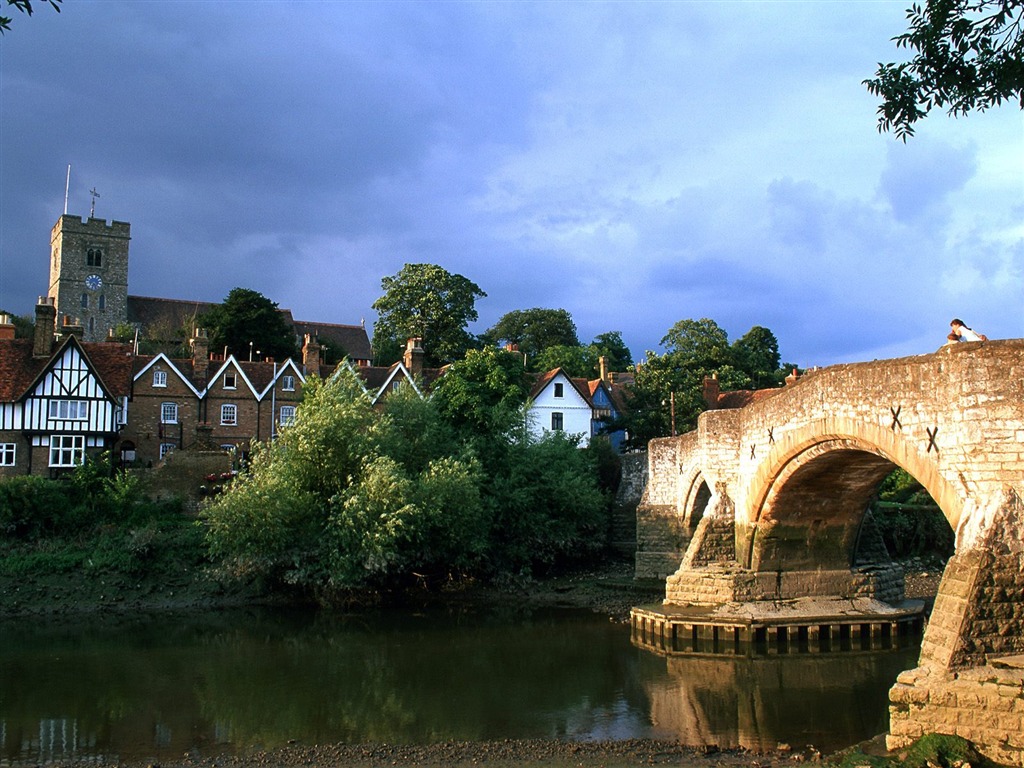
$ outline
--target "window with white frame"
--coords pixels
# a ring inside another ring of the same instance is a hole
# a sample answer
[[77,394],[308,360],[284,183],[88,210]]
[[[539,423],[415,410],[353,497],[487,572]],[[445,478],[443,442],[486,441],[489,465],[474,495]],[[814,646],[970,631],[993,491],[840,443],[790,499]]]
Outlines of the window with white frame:
[[85,421],[88,417],[88,401],[66,400],[51,400],[48,405],[48,415],[50,419],[70,420]]
[[295,377],[292,375],[284,375],[281,379],[282,385],[282,389],[285,391],[295,391]]
[[52,435],[50,439],[49,467],[69,467],[78,466],[84,463],[85,439],[84,435]]
[[232,372],[226,372],[224,375],[224,389],[237,389],[237,378],[236,373]]
[[562,398],[564,395],[564,385],[560,382],[556,382],[554,385],[554,391],[553,396],[556,398]]
[[161,443],[159,447],[159,458],[162,459],[168,454],[174,451],[176,445],[173,443]]
[[166,424],[174,424],[178,423],[178,404],[171,402],[165,402],[161,404],[161,423]]
[[564,423],[563,414],[560,412],[552,412],[551,417],[551,431],[562,431],[564,427]]
[[167,372],[160,370],[155,370],[153,374],[153,387],[167,387]]
[[221,411],[220,424],[226,426],[233,426],[237,425],[237,406],[234,404],[223,404],[221,407]]
[[0,466],[15,466],[16,462],[16,443],[0,443]]
[[282,426],[287,426],[293,424],[294,421],[296,408],[292,405],[285,405],[280,407],[279,424]]

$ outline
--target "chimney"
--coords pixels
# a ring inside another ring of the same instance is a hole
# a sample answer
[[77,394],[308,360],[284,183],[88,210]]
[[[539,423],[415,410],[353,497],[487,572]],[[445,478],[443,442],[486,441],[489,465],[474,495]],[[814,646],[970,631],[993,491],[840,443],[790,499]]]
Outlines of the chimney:
[[84,327],[79,319],[65,315],[62,320],[58,333],[62,339],[70,336],[74,336],[81,340],[84,338]]
[[785,384],[788,386],[794,384],[798,380],[799,376],[798,369],[794,368],[790,374],[785,377]]
[[319,375],[320,369],[320,358],[321,346],[318,342],[317,338],[310,334],[305,334],[302,349],[302,360],[304,368],[307,374],[312,373]]
[[607,383],[610,383],[610,377],[607,369],[608,365],[608,358],[605,356],[599,356],[599,376],[601,380]]
[[43,296],[38,299],[35,309],[35,327],[33,343],[33,357],[49,357],[52,353],[55,330],[56,312],[53,297]]
[[720,392],[720,385],[717,376],[717,372],[709,377],[706,376],[703,381],[703,396],[708,409],[717,409]]
[[407,344],[403,359],[404,365],[412,376],[416,377],[422,374],[424,351],[422,345],[422,339],[418,337],[412,337],[407,340]]
[[0,316],[0,340],[10,340],[14,339],[16,334],[14,325],[10,315],[6,313],[2,313]]
[[195,327],[193,337],[190,341],[192,347],[193,357],[193,372],[196,379],[200,381],[205,381],[208,375],[209,363],[209,342],[205,329]]

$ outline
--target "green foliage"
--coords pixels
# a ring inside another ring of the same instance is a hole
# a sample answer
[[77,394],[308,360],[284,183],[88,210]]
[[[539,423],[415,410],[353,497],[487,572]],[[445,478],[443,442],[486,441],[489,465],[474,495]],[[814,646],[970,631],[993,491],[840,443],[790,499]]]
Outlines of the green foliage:
[[225,348],[239,359],[247,359],[251,351],[255,359],[257,351],[262,358],[267,356],[282,360],[296,357],[296,342],[294,332],[278,308],[277,304],[256,291],[236,287],[231,290],[223,303],[214,307],[202,316],[201,321],[207,329],[212,350]]
[[68,506],[66,488],[54,481],[39,476],[17,476],[0,481],[0,535],[7,539],[34,539],[53,534],[67,516]]
[[34,335],[34,318],[31,317],[19,316],[13,313],[0,309],[0,314],[7,314],[15,328],[15,339],[32,339]]
[[492,348],[470,350],[463,359],[451,365],[435,387],[432,398],[436,403],[440,413],[463,437],[476,438],[486,441],[505,439],[514,428],[525,423],[523,410],[529,390],[529,383],[520,355]]
[[398,274],[381,279],[384,293],[372,306],[378,313],[378,319],[374,326],[373,345],[378,364],[390,364],[398,359],[407,339],[417,336],[423,340],[426,366],[436,366],[461,358],[467,350],[475,346],[475,341],[467,330],[468,324],[478,319],[475,300],[487,296],[477,285],[462,275],[449,273],[440,266],[429,264],[405,264]]
[[732,350],[734,363],[738,369],[746,373],[755,389],[779,385],[780,358],[778,340],[770,330],[761,326],[754,326],[742,337],[733,343]]
[[576,378],[594,379],[598,376],[600,351],[596,346],[563,346],[559,345],[547,348],[534,359],[533,364],[535,370],[543,372],[549,371],[560,367],[571,377]]
[[838,753],[823,764],[830,768],[958,768],[969,766],[980,768],[989,768],[996,765],[979,753],[976,747],[962,737],[944,734],[926,734],[908,747],[890,756],[870,755],[863,752],[857,747]]
[[897,468],[880,485],[877,499],[873,509],[873,516],[891,556],[898,559],[914,557],[923,558],[933,558],[944,561],[953,554],[955,543],[954,532],[939,507],[917,480],[904,470]]
[[599,354],[607,358],[608,371],[625,371],[634,364],[631,352],[624,342],[620,331],[611,331],[600,334],[594,338],[592,345],[598,348]]
[[494,523],[491,534],[491,556],[501,569],[512,573],[549,568],[572,562],[584,561],[602,549],[606,543],[607,503],[596,483],[592,455],[578,449],[576,440],[562,432],[552,432],[535,442],[520,440],[512,443],[505,471],[494,476],[489,489],[495,511]]
[[982,111],[1012,99],[1024,106],[1024,64],[1021,57],[1023,12],[1020,0],[930,0],[922,5],[915,3],[907,12],[909,30],[893,38],[897,48],[915,52],[911,61],[902,63],[879,63],[875,78],[863,81],[869,92],[883,100],[877,111],[879,132],[892,130],[903,141],[914,134],[914,124],[925,117],[932,108],[946,108],[951,116],[960,116],[974,110]]
[[675,434],[680,434],[695,428],[699,414],[706,409],[703,391],[705,377],[716,375],[722,392],[775,386],[785,374],[778,369],[779,352],[777,338],[766,328],[757,325],[731,346],[726,332],[711,319],[704,318],[699,320],[682,320],[673,325],[662,340],[667,352],[661,355],[649,351],[647,362],[637,366],[634,383],[627,394],[628,413],[614,426],[629,429],[631,446],[644,447],[651,438],[671,435],[674,411]]
[[[29,16],[33,14],[33,0],[6,0],[7,6],[12,6],[17,10]],[[10,26],[13,20],[11,17],[0,15],[0,35],[10,30]],[[46,4],[50,5],[53,9],[59,13],[61,9],[60,4],[63,0],[45,0]]]
[[490,344],[502,345],[507,343],[518,345],[519,352],[525,355],[532,370],[546,370],[530,363],[534,357],[551,347],[557,346],[578,347],[579,343],[576,327],[569,312],[563,309],[532,308],[527,310],[514,310],[503,315],[496,324],[486,331],[483,337]]

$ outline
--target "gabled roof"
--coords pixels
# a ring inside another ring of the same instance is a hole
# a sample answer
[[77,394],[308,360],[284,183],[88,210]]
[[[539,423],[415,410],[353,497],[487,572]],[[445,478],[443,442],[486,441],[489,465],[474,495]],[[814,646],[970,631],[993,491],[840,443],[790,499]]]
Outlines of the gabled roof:
[[130,345],[109,342],[83,343],[73,336],[69,336],[54,349],[52,354],[46,357],[33,357],[33,340],[25,339],[0,340],[0,402],[13,402],[27,395],[52,366],[55,360],[59,359],[71,345],[78,348],[108,394],[115,398],[129,395],[131,389],[133,360]]
[[272,365],[264,362],[240,363],[233,355],[229,355],[215,373],[209,376],[209,382],[202,394],[204,398],[210,391],[210,385],[218,379],[228,370],[233,368],[238,371],[249,390],[258,399],[258,388],[250,378],[249,373],[253,374],[268,383],[272,377],[272,372],[269,376],[264,376],[261,369],[267,368]]
[[528,394],[528,400],[534,400],[551,384],[559,375],[570,383],[584,401],[592,407],[594,406],[590,391],[589,386],[585,379],[576,379],[571,377],[560,367],[558,367],[539,375],[535,383]]
[[205,385],[205,381],[201,382],[197,381],[193,369],[193,361],[189,359],[182,359],[172,360],[162,353],[155,355],[141,355],[136,357],[134,367],[135,373],[133,379],[137,381],[158,363],[163,363],[172,369],[175,373],[194,393],[198,398]]

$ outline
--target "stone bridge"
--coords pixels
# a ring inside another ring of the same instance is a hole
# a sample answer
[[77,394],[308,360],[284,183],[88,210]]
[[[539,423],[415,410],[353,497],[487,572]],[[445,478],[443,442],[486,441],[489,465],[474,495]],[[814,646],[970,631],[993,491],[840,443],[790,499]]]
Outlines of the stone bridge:
[[955,553],[947,564],[924,637],[918,668],[902,673],[890,693],[890,746],[901,746],[928,732],[952,733],[970,739],[999,762],[1024,765],[1024,433],[1024,343],[1023,339],[954,344],[927,355],[831,367],[811,372],[783,388],[751,394],[743,407],[705,411],[693,433],[652,441],[649,448],[648,483],[638,510],[637,576],[667,576],[665,607],[702,606],[712,610],[767,605],[797,610],[857,600],[878,605],[899,605],[903,598],[903,570],[889,560],[868,511],[881,481],[897,466],[907,471],[929,491],[956,534]]

